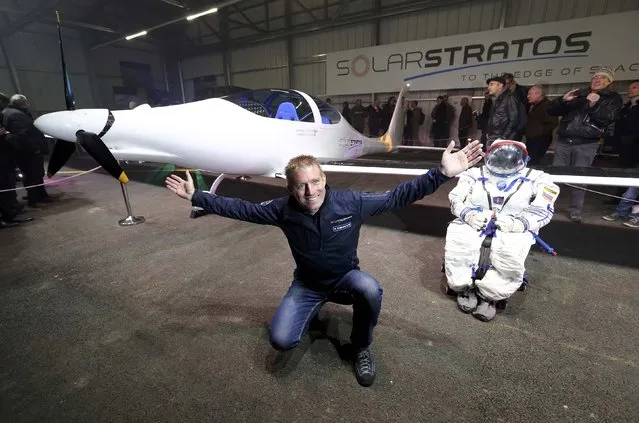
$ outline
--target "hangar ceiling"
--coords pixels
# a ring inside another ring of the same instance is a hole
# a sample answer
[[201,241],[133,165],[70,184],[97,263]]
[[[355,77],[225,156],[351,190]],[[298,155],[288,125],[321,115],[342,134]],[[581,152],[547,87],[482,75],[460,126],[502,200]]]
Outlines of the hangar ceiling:
[[[218,3],[204,0],[21,0],[0,0],[0,15],[2,19],[0,37],[4,37],[34,22],[55,23],[55,11],[59,10],[63,26],[82,30],[84,40],[88,48],[95,50],[110,44],[126,42],[125,37],[146,30],[145,41],[155,44],[161,49],[178,50],[183,57],[212,51],[244,46],[263,41],[279,39],[313,31],[364,22],[377,21],[384,17],[404,14],[435,7],[455,5],[472,2],[468,0],[268,0],[227,0]],[[217,6],[218,12],[189,21],[184,18]]]

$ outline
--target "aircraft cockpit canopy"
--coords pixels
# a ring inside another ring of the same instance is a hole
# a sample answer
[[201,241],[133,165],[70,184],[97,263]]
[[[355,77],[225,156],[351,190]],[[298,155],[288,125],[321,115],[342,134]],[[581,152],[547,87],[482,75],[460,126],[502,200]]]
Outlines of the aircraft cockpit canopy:
[[[311,106],[305,98],[297,92],[292,90],[280,89],[259,89],[234,93],[220,98],[231,102],[247,110],[260,116],[286,120],[305,122],[315,122]],[[338,124],[341,118],[340,113],[329,104],[311,96],[322,117],[322,123],[327,124]]]

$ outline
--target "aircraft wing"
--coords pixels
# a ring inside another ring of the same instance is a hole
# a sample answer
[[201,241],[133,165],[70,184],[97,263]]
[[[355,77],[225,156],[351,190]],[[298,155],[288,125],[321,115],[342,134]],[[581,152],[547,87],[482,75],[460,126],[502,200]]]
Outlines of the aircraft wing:
[[[565,166],[537,166],[536,169],[549,173],[555,183],[560,183],[605,186],[639,187],[639,169],[592,168],[577,168]],[[384,161],[373,160],[365,161],[360,159],[356,161],[333,161],[322,164],[322,169],[326,172],[355,173],[366,174],[385,174],[417,176],[425,173],[431,168],[439,166],[439,162],[419,162],[422,166],[409,166],[416,164],[390,160]]]

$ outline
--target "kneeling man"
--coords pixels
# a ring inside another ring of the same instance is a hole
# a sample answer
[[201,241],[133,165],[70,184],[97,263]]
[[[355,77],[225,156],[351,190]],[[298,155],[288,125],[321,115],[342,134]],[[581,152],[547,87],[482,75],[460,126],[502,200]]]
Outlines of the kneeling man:
[[381,307],[382,289],[377,280],[367,272],[360,270],[357,249],[361,225],[366,218],[394,209],[407,206],[436,191],[442,184],[480,161],[483,155],[480,142],[474,141],[456,153],[452,153],[455,142],[451,142],[443,154],[440,168],[435,168],[384,193],[367,193],[350,190],[338,190],[329,188],[319,162],[313,157],[304,155],[291,159],[286,169],[289,195],[259,204],[255,204],[241,199],[224,197],[195,189],[189,173],[186,181],[174,174],[166,180],[167,188],[206,212],[253,223],[278,226],[284,233],[289,243],[296,265],[292,283],[276,311],[270,326],[269,335],[271,346],[280,351],[290,350],[297,346],[307,330],[309,324],[327,301],[353,305],[351,341],[355,351],[355,372],[358,382],[364,386],[372,385],[376,372],[370,348]]

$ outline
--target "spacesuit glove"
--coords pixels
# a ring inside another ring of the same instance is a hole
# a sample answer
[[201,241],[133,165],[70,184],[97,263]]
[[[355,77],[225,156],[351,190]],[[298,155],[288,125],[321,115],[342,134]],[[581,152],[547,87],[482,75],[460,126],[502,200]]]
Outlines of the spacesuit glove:
[[524,223],[520,220],[512,216],[506,215],[501,215],[501,214],[497,216],[495,223],[499,230],[506,232],[522,233],[525,232],[525,228]]
[[492,211],[473,211],[466,214],[465,218],[465,222],[478,231],[485,229],[487,227],[488,223],[492,217]]

